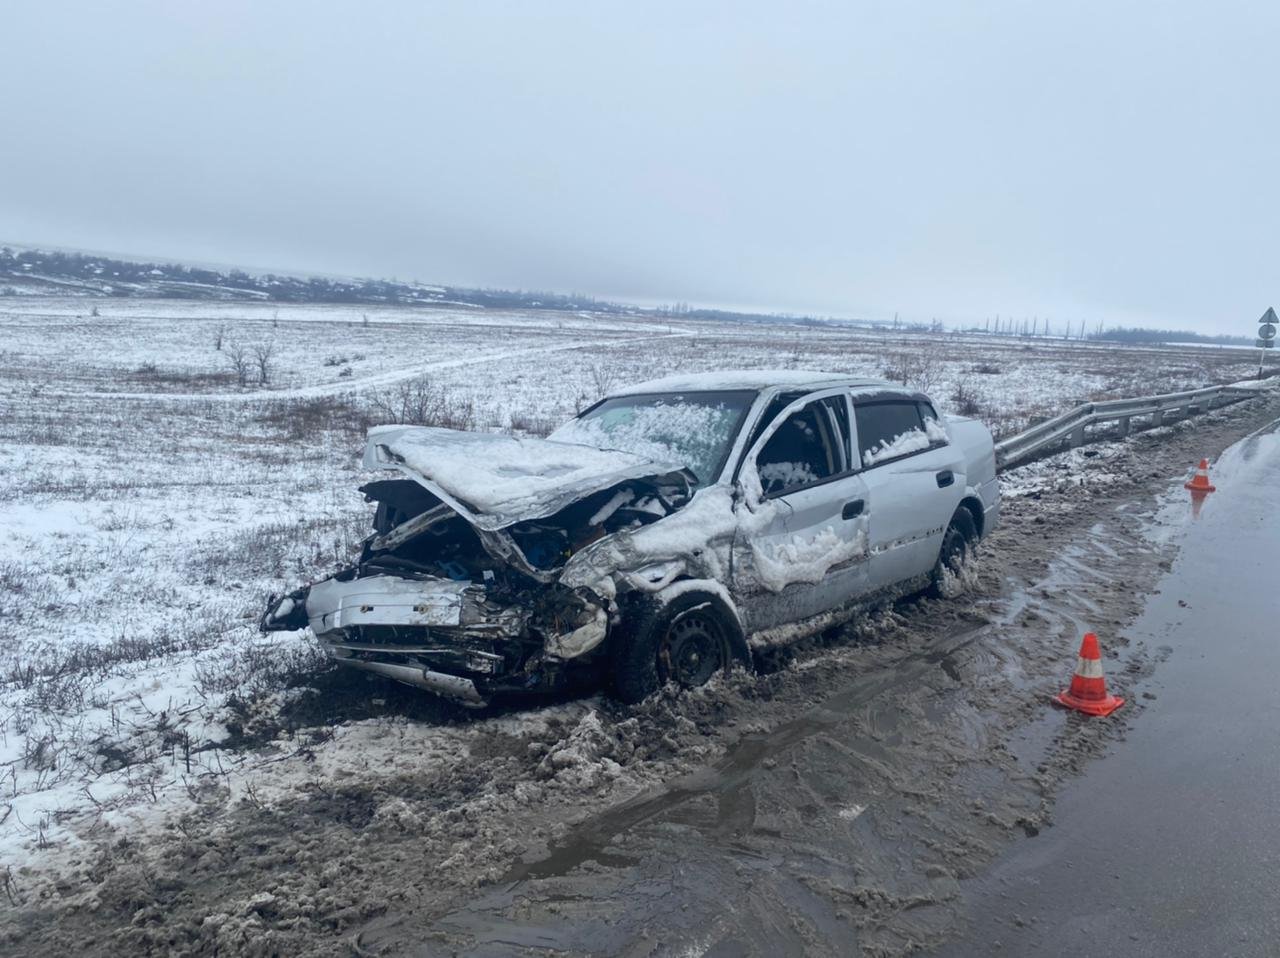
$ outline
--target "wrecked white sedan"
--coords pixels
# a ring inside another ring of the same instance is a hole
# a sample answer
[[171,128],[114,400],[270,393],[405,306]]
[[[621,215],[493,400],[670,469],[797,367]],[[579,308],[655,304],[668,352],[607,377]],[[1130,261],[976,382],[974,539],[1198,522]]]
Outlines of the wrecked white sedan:
[[754,371],[671,378],[641,384],[607,397],[543,440],[406,425],[370,431],[364,465],[396,475],[360,488],[377,506],[373,531],[354,566],[270,602],[261,622],[264,632],[309,627],[338,661],[478,705],[504,693],[535,692],[604,681],[625,701],[637,701],[667,682],[696,687],[737,661],[750,663],[751,648],[806,637],[838,624],[878,597],[928,588],[945,597],[960,591],[960,571],[973,546],[997,521],[999,502],[992,438],[983,425],[969,418],[940,418],[928,397],[889,384],[820,373]]

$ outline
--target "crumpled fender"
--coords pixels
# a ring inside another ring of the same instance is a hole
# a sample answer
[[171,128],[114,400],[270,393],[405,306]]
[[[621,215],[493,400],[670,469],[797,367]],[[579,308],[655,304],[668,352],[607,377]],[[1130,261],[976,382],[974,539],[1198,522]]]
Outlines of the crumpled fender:
[[749,663],[751,659],[745,631],[741,617],[732,596],[722,583],[714,579],[699,578],[679,580],[653,593],[652,598],[665,606],[676,598],[691,593],[701,593],[706,594],[728,621],[730,649],[732,655],[744,663]]

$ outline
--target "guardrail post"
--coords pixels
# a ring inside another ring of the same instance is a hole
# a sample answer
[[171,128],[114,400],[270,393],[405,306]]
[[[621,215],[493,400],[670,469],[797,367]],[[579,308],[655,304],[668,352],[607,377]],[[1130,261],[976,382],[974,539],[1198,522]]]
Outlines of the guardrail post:
[[1070,448],[1077,448],[1083,445],[1085,441],[1085,422],[1082,422],[1072,430],[1070,437]]
[[1165,409],[1161,408],[1157,408],[1152,414],[1151,419],[1151,427],[1156,428],[1162,426],[1164,422]]
[[1131,417],[1127,416],[1119,417],[1118,424],[1118,433],[1119,437],[1126,437],[1130,435],[1131,427]]

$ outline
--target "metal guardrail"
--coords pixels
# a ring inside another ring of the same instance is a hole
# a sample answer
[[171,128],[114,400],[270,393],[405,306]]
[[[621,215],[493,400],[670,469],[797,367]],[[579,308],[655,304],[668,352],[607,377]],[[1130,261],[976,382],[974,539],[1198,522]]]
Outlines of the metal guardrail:
[[[1129,436],[1133,417],[1149,417],[1147,429],[1163,425],[1172,418],[1180,419],[1259,395],[1258,389],[1235,386],[1217,386],[1191,391],[1153,396],[1086,403],[995,444],[997,470],[1002,471],[1054,446],[1065,443],[1066,448],[1075,448],[1091,441],[1086,429],[1097,424],[1119,422],[1118,436]],[[1111,433],[1107,438],[1115,438],[1118,433]]]

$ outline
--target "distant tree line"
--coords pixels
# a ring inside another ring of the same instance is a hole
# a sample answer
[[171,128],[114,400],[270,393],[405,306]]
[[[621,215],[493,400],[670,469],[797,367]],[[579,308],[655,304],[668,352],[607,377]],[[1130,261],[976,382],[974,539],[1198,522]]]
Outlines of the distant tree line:
[[1117,327],[1105,328],[1100,321],[1090,330],[1085,320],[1067,320],[1053,325],[1048,318],[1031,317],[1020,319],[997,316],[993,319],[988,318],[984,325],[970,325],[964,330],[971,333],[987,333],[1003,336],[1054,338],[1135,344],[1159,344],[1168,342],[1243,345],[1252,345],[1253,338],[1240,335],[1194,333],[1188,331],[1139,327]]
[[1210,344],[1237,345],[1252,345],[1255,338],[1238,335],[1216,334],[1204,334],[1179,330],[1157,329],[1138,327],[1115,327],[1089,334],[1088,339],[1095,340],[1137,344],[1149,344],[1171,342],[1190,342]]
[[[106,296],[208,299],[236,296],[287,303],[379,304],[396,305],[455,303],[495,309],[519,309],[655,315],[661,318],[749,323],[785,321],[811,327],[852,325],[910,333],[941,333],[944,325],[935,319],[930,322],[882,321],[840,319],[782,313],[755,313],[692,307],[684,301],[644,310],[575,292],[565,294],[539,290],[478,289],[386,280],[251,274],[238,268],[226,271],[176,263],[130,261],[77,252],[0,247],[0,295],[17,294],[34,282],[75,283],[85,292]],[[1190,342],[1252,345],[1253,337],[1205,334],[1135,327],[1088,330],[1084,321],[1050,324],[1049,319],[998,316],[968,330],[1003,335],[1055,337],[1131,343]]]
[[[0,290],[14,281],[26,286],[35,281],[77,282],[84,291],[107,296],[206,299],[241,294],[254,298],[289,303],[427,304],[435,302],[455,302],[483,307],[624,312],[631,308],[578,293],[564,294],[542,291],[461,288],[392,280],[289,276],[270,273],[253,274],[237,269],[226,271],[177,263],[129,261],[77,252],[4,248],[0,248]],[[8,290],[15,294],[21,287],[9,286]]]

